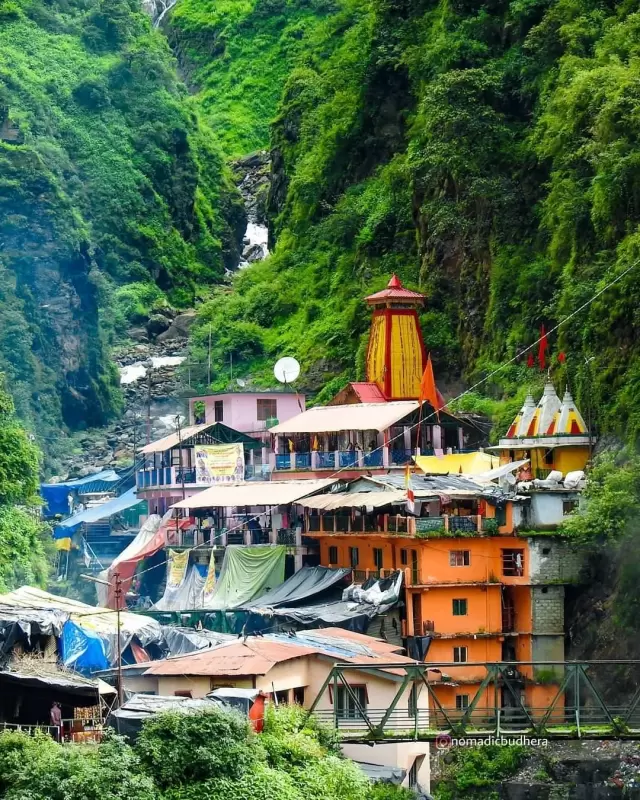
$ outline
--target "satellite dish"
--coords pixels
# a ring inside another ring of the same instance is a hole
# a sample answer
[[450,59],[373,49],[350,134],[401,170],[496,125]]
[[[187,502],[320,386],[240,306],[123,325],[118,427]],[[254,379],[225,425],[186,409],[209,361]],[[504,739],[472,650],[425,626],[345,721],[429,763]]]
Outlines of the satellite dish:
[[239,378],[235,380],[237,384],[240,388],[244,388],[246,385],[246,380],[241,378]]
[[279,382],[286,384],[294,382],[298,377],[300,373],[300,365],[296,359],[291,357],[283,357],[274,365],[274,375]]

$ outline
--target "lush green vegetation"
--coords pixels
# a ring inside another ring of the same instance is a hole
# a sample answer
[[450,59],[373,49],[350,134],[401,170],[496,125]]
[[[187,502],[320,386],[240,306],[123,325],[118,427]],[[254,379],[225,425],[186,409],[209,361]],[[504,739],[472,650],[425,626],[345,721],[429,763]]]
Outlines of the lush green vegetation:
[[13,401],[4,385],[4,376],[0,372],[0,593],[24,584],[45,586],[48,575],[48,550],[50,543],[47,530],[37,518],[39,457],[39,451],[15,418]]
[[[177,75],[166,40],[151,29],[151,23],[136,0],[0,0],[0,362],[21,415],[50,446],[63,421],[72,427],[99,424],[119,410],[117,385],[105,355],[115,332],[123,333],[123,323],[167,296],[177,306],[192,304],[198,286],[221,279],[225,267],[235,263],[244,215],[211,132],[201,121]],[[116,287],[133,282],[137,288],[124,293]]]
[[[397,271],[408,286],[424,290],[429,299],[421,320],[440,380],[464,374],[475,382],[536,339],[543,322],[548,329],[636,262],[638,247],[638,38],[640,15],[635,5],[588,0],[503,0],[475,3],[440,0],[336,0],[336,10],[324,18],[321,35],[306,37],[308,47],[296,54],[271,133],[275,169],[270,211],[277,242],[274,256],[237,276],[233,293],[214,296],[202,309],[202,329],[194,331],[194,355],[201,357],[208,326],[212,326],[218,364],[227,363],[231,354],[257,382],[267,379],[275,355],[292,354],[302,359],[307,389],[317,390],[334,378],[334,385],[361,375],[368,316],[361,299]],[[569,378],[579,404],[593,406],[602,427],[635,438],[640,430],[638,398],[637,275],[635,268],[551,339],[551,355],[558,384]],[[250,26],[230,14],[215,23],[227,48],[214,35],[198,41],[199,22],[190,0],[181,0],[173,17],[180,32],[190,19],[189,53],[206,96],[231,75],[252,74],[265,24],[256,19],[254,3],[234,4],[252,17]],[[539,384],[539,373],[527,369],[525,356],[477,390],[493,400],[512,395],[525,383]],[[308,7],[301,0],[288,3],[290,17]],[[567,354],[566,366],[554,361],[560,350]]]
[[410,800],[413,794],[394,787],[373,787],[354,764],[339,757],[331,737],[312,722],[305,724],[302,709],[285,707],[268,712],[264,734],[256,736],[240,716],[221,712],[193,715],[166,714],[146,723],[138,742],[133,748],[115,736],[93,749],[61,747],[46,736],[31,738],[18,733],[0,734],[0,795],[8,800],[22,800],[37,796],[39,800],[120,800],[292,800]]
[[285,82],[294,67],[313,58],[317,51],[320,58],[334,47],[333,29],[326,21],[336,10],[335,0],[190,0],[182,0],[172,12],[167,33],[190,83],[196,87],[198,104],[226,154],[234,158],[269,146],[270,122],[275,116]]
[[434,800],[453,800],[464,797],[488,798],[497,797],[497,790],[501,782],[515,774],[528,754],[527,748],[520,745],[490,745],[481,747],[457,747],[443,755],[444,762],[440,766],[440,773],[433,787]]

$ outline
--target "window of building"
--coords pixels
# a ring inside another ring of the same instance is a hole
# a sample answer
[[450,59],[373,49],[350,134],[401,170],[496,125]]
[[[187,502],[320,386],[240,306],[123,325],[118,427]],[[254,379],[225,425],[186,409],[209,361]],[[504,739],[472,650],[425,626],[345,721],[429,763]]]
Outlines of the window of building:
[[359,549],[356,547],[349,547],[350,559],[350,563],[352,568],[354,569],[358,566],[359,562]]
[[453,616],[467,616],[467,599],[453,599]]
[[175,690],[173,695],[177,697],[192,698],[192,691],[190,690]]
[[456,710],[466,710],[469,706],[469,695],[465,694],[456,695]]
[[578,507],[578,500],[565,500],[562,504],[563,517],[570,514]]
[[373,548],[373,556],[375,567],[378,571],[383,568],[383,548]]
[[257,419],[261,421],[265,421],[269,419],[273,419],[277,418],[277,399],[257,399]]
[[468,650],[466,646],[460,647],[453,647],[453,662],[458,663],[466,663],[468,659]]
[[450,558],[450,566],[455,567],[470,566],[470,551],[466,550],[455,550],[449,552]]
[[362,711],[366,711],[367,705],[367,693],[366,686],[362,685],[350,685],[350,693],[344,685],[337,688],[336,709],[338,718],[347,719],[353,719],[362,718]]
[[222,422],[224,417],[224,403],[222,400],[214,401],[214,422]]
[[293,690],[293,702],[298,705],[303,706],[305,699],[305,687],[295,687]]
[[288,704],[289,702],[289,690],[284,690],[282,691],[276,691],[275,696],[275,700],[277,705]]
[[338,550],[337,546],[330,546],[328,549],[328,559],[330,565],[338,565]]
[[510,577],[522,576],[524,573],[524,549],[506,549],[502,551],[502,567],[503,575]]
[[400,552],[400,559],[401,565],[406,566],[408,565],[408,551],[405,549],[401,549]]

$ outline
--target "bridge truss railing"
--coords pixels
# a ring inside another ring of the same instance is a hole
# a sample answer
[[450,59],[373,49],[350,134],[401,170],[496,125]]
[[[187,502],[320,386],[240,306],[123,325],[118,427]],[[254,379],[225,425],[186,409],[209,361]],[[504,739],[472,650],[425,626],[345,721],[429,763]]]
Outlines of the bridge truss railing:
[[[640,738],[640,686],[632,677],[640,674],[640,661],[624,661],[491,663],[483,664],[392,664],[356,667],[357,672],[365,675],[391,671],[397,682],[397,690],[387,708],[370,707],[352,687],[354,664],[335,664],[310,709],[320,720],[335,727],[345,739],[379,741],[390,739],[437,739],[440,735],[485,737],[528,734],[559,738]],[[465,708],[453,707],[443,701],[448,689],[465,687],[469,704]],[[530,704],[527,699],[532,687],[545,687],[546,705]],[[626,690],[617,692],[616,679],[624,674]],[[477,676],[456,682],[455,671]],[[332,699],[340,695],[349,699],[341,706]],[[544,677],[543,681],[536,680],[536,674]]]

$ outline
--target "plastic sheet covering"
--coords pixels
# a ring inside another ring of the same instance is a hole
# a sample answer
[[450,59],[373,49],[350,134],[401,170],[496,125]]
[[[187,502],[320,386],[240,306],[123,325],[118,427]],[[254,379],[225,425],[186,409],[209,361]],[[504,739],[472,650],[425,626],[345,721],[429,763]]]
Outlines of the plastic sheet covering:
[[69,493],[74,491],[87,492],[91,491],[95,492],[108,491],[122,479],[114,470],[105,470],[80,479],[54,484],[41,484],[40,492],[45,504],[43,511],[45,516],[52,516],[56,514],[69,514],[69,503],[68,499]]
[[388,578],[377,580],[371,579],[361,586],[352,584],[343,594],[343,600],[302,607],[280,607],[273,610],[273,615],[286,618],[303,626],[321,623],[328,625],[345,625],[350,629],[365,634],[370,620],[379,614],[385,613],[399,602],[402,583],[402,572],[398,571]]
[[143,499],[137,497],[135,487],[118,497],[116,497],[101,505],[87,509],[66,519],[57,526],[54,531],[54,538],[64,538],[69,536],[71,532],[78,528],[81,524],[93,522],[110,517],[136,505],[143,502]]
[[0,691],[7,691],[9,687],[2,685],[7,683],[21,686],[27,688],[43,688],[55,690],[61,700],[82,698],[90,701],[78,705],[98,705],[100,692],[98,681],[89,679],[55,670],[38,674],[22,672],[11,670],[2,670],[0,674]]
[[335,587],[351,574],[352,570],[347,568],[339,569],[333,569],[321,566],[310,567],[306,566],[301,569],[279,586],[267,593],[253,600],[243,609],[255,613],[268,612],[268,610],[277,607],[294,605],[324,592]]
[[[71,620],[84,630],[95,633],[103,639],[106,644],[106,653],[109,663],[113,664],[115,660],[116,613],[102,608],[88,605],[72,599],[51,594],[33,587],[24,586],[12,592],[0,596],[0,605],[12,606],[17,609],[57,609],[67,612]],[[160,624],[150,617],[121,611],[121,643],[123,651],[127,647],[134,635],[143,647],[153,644],[162,645],[162,632]]]
[[283,583],[284,578],[286,547],[282,545],[268,546],[230,546],[226,548],[222,567],[219,579],[210,595],[205,595],[203,607],[207,609],[232,609],[245,605],[254,598]]
[[108,653],[109,645],[107,638],[99,636],[97,633],[83,629],[73,621],[69,620],[65,623],[60,640],[62,662],[66,668],[76,670],[84,674],[88,674],[107,669],[109,665]]
[[[129,544],[114,560],[107,569],[101,572],[98,577],[102,580],[108,581],[115,572],[119,563],[128,561],[139,553],[145,550],[149,543],[154,537],[162,521],[160,516],[156,514],[151,514],[143,524],[135,537]],[[96,584],[96,588],[99,604],[103,606],[107,606],[108,598],[108,587],[100,584]]]
[[30,647],[35,636],[53,636],[58,638],[68,617],[67,613],[54,609],[17,609],[11,606],[0,605],[0,655],[10,652],[17,643]]
[[237,638],[230,634],[217,633],[206,629],[199,631],[189,628],[183,628],[171,626],[163,626],[162,631],[170,656],[184,655],[217,645],[225,641]]
[[116,732],[134,740],[139,733],[144,722],[157,714],[170,711],[184,713],[196,713],[221,707],[220,703],[212,699],[194,699],[171,696],[166,697],[162,696],[136,694],[124,703],[122,707],[111,711],[106,721],[107,726],[113,728]]
[[[167,611],[183,611],[203,608],[204,598],[204,589],[207,569],[205,565],[193,564],[189,565],[185,563],[181,582],[177,584],[168,582],[163,597],[153,606],[154,610]],[[189,556],[189,552],[177,554]]]
[[241,712],[244,716],[248,716],[251,708],[256,698],[261,692],[257,689],[247,689],[226,687],[217,689],[207,695],[206,697],[216,701],[230,708]]

